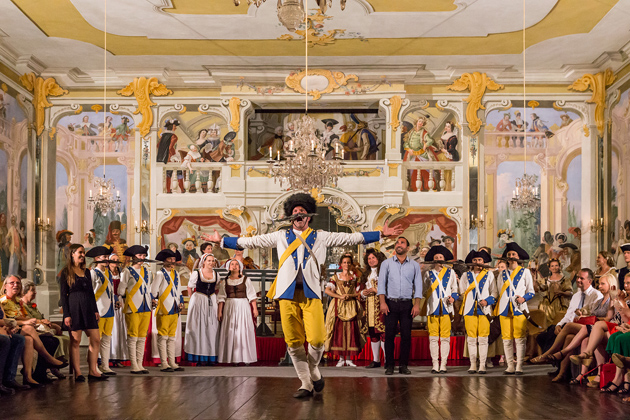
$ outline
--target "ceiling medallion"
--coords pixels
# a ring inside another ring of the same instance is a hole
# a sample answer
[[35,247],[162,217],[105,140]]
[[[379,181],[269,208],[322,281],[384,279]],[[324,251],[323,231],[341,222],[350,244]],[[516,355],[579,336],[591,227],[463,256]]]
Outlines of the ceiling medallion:
[[[324,83],[328,83],[321,89],[311,89],[307,92],[315,100],[320,99],[321,95],[325,93],[330,93],[346,85],[349,80],[359,81],[358,76],[354,74],[346,75],[340,71],[333,72],[325,69],[309,69],[307,74],[307,70],[302,70],[296,73],[292,72],[285,80],[286,85],[296,92],[305,94],[306,92],[302,84],[303,80],[308,76],[309,78],[314,76],[321,80],[327,79]],[[313,85],[311,81],[309,81],[309,85]]]

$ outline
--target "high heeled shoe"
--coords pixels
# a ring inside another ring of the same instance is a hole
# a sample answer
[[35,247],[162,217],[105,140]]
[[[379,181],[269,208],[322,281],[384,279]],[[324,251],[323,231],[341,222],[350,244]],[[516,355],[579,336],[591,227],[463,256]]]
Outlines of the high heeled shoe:
[[574,355],[570,356],[570,361],[574,364],[579,365],[581,364],[587,367],[592,363],[593,359],[593,353],[587,352],[585,352],[578,355]]
[[630,369],[630,357],[627,357],[617,353],[614,353],[611,358],[613,363],[618,367],[622,369]]

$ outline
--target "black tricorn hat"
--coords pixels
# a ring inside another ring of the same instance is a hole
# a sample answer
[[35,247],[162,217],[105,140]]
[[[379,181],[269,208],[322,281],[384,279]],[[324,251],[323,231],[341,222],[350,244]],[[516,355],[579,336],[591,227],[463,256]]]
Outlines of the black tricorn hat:
[[177,256],[173,251],[167,248],[168,249],[164,249],[157,254],[155,258],[156,260],[161,261],[165,261],[167,258],[174,257],[176,258]]
[[304,193],[297,193],[290,196],[284,203],[284,208],[285,218],[291,215],[295,207],[299,206],[304,208],[306,212],[311,214],[316,213],[317,209],[317,205],[315,200],[310,194]]
[[125,250],[123,254],[125,256],[133,257],[139,254],[148,254],[148,245],[147,247],[139,245],[133,245]]
[[324,126],[328,126],[335,127],[333,126],[339,124],[339,122],[337,120],[333,119],[322,119],[321,121],[326,125]]
[[444,256],[445,261],[453,260],[454,257],[452,253],[449,249],[442,245],[438,245],[431,247],[425,257],[424,262],[433,262],[436,254],[440,254]]
[[473,248],[467,256],[465,260],[465,263],[470,264],[472,263],[474,258],[483,258],[484,263],[490,263],[492,260],[491,256],[484,250],[475,251]]
[[237,133],[233,131],[229,131],[224,137],[224,141],[228,142],[233,140],[237,135]]
[[104,246],[98,246],[91,248],[85,255],[90,258],[95,258],[99,256],[108,255],[112,254],[111,248]]
[[175,253],[176,261],[177,262],[182,261],[182,255],[178,249],[177,251],[173,252]]
[[502,255],[502,258],[507,258],[507,253],[510,251],[514,251],[518,253],[518,258],[521,260],[527,260],[530,258],[528,253],[515,242],[511,242],[507,243],[504,251]]
[[620,245],[620,248],[622,252],[630,251],[630,243],[627,243]]

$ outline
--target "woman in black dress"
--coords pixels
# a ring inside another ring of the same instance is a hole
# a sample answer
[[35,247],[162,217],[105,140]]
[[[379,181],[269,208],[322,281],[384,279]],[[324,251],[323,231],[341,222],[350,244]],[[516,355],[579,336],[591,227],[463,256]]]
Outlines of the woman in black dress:
[[100,340],[98,322],[99,315],[92,286],[90,271],[85,267],[85,248],[80,244],[72,244],[69,249],[68,258],[65,266],[59,274],[60,294],[65,327],[70,330],[71,344],[71,362],[75,375],[75,381],[84,382],[86,378],[80,374],[79,349],[82,330],[87,334],[89,340],[88,359],[89,372],[88,380],[107,380],[107,377],[101,374],[97,367],[97,360],[100,347]]

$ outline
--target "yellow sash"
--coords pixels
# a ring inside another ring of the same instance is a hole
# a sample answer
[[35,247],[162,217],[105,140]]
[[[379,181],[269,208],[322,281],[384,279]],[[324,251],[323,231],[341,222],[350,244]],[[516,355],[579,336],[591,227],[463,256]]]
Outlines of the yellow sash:
[[502,295],[503,295],[518,273],[522,270],[522,266],[518,266],[512,273],[509,280],[505,282],[504,283],[499,294],[498,300],[494,310],[494,316],[498,316],[500,312],[500,303]]
[[[284,263],[288,258],[302,243],[299,238],[296,238],[287,248],[282,255],[279,261],[278,273]],[[277,275],[266,295],[268,299],[272,299],[275,297],[277,280]],[[309,228],[300,235],[304,241],[310,234],[313,230],[312,228]]]
[[106,290],[109,283],[108,278],[109,273],[107,269],[106,270],[103,274],[104,278],[104,282],[103,283],[96,292],[95,295],[95,300],[99,301],[99,299]]
[[447,268],[448,267],[443,267],[439,274],[438,273],[438,278],[434,281],[429,289],[424,295],[423,297],[424,301],[423,306],[420,312],[420,315],[425,316],[427,313],[428,299],[437,288],[439,284],[446,272]]
[[[166,289],[160,296],[158,300],[158,307],[162,308],[165,314],[169,314],[169,310],[164,306],[164,302],[166,298],[170,293],[172,289],[173,285],[170,275],[169,276],[168,281],[168,285]],[[174,270],[171,270],[170,274],[174,274]]]
[[463,315],[464,310],[466,301],[468,295],[475,287],[475,283],[477,283],[478,284],[480,279],[482,279],[485,274],[486,274],[487,270],[482,270],[476,277],[476,279],[469,285],[464,294],[463,301],[459,311],[460,315]]
[[132,313],[136,313],[138,309],[136,307],[132,301],[133,296],[137,293],[141,286],[144,281],[144,267],[141,267],[138,281],[136,283],[128,295],[126,301],[127,306],[132,310]]

